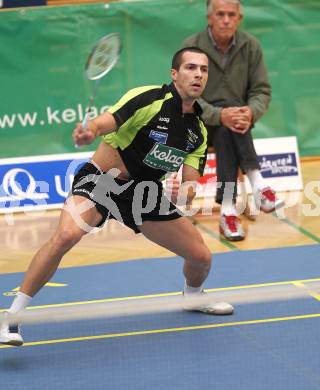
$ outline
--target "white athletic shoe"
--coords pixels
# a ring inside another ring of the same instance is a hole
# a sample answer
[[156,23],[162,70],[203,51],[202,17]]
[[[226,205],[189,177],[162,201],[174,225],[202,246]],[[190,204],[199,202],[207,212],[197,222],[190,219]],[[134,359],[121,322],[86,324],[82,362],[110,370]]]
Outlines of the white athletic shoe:
[[204,300],[202,298],[206,298],[206,294],[204,291],[199,295],[200,301],[198,304],[196,294],[183,294],[185,299],[184,310],[189,311],[194,311],[212,315],[231,315],[234,311],[234,307],[230,304],[226,302],[219,302],[211,303],[207,299],[205,303],[200,302]]
[[239,241],[244,240],[245,236],[245,234],[241,225],[241,221],[239,220],[241,219],[234,215],[225,216],[227,215],[221,215],[220,220],[219,229],[221,237],[222,236],[229,241]]
[[282,199],[280,199],[276,196],[276,192],[269,187],[267,187],[259,191],[254,194],[254,198],[256,205],[256,207],[266,213],[270,213],[280,208],[284,207],[285,203]]
[[9,321],[10,314],[6,312],[5,312],[0,321],[2,321],[0,324],[0,343],[2,344],[16,346],[20,346],[24,343],[21,333],[20,325],[18,324],[11,324]]

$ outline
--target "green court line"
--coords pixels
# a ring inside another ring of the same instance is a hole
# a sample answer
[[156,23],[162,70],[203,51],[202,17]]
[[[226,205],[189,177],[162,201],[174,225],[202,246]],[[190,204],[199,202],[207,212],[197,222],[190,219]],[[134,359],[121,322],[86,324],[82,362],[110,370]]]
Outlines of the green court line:
[[[124,337],[128,337],[145,335],[149,335],[165,333],[183,332],[187,331],[204,330],[219,328],[231,327],[249,325],[263,324],[297,320],[318,318],[320,317],[320,313],[314,313],[305,315],[281,317],[269,318],[257,320],[253,320],[223,323],[181,327],[175,328],[169,328],[148,330],[129,332],[105,334],[92,336],[84,336],[80,337],[59,339],[35,341],[33,342],[27,342],[22,346],[25,347],[54,344],[96,340],[107,339],[112,339]],[[2,345],[0,349],[7,348],[13,348],[12,346]]]
[[[159,298],[162,297],[177,296],[183,294],[179,290],[178,292],[174,292],[142,295],[132,296],[113,298],[109,298],[93,300],[83,301],[78,301],[63,303],[53,304],[34,306],[30,306],[25,309],[27,310],[34,310],[41,309],[62,307],[82,305],[86,305],[91,304],[123,301],[127,301],[143,299]],[[205,289],[206,292],[211,293],[213,292],[228,291],[257,288],[274,286],[289,285],[291,284],[296,286],[300,284],[310,283],[315,282],[319,282],[320,278],[313,278],[309,279],[303,279],[299,280],[285,281],[265,283],[245,285],[241,285],[226,287],[219,288]],[[0,313],[6,311],[6,309],[0,309]]]
[[274,213],[273,211],[272,215],[281,221],[287,224],[295,229],[304,235],[317,243],[320,243],[320,237],[317,236],[305,229],[295,223],[287,218],[279,218],[275,211]]
[[[234,250],[232,251],[241,250],[241,249],[236,246],[236,245],[229,241],[221,237],[220,234],[216,233],[205,225],[197,221],[196,219],[192,218],[192,222],[201,230],[206,233],[213,238],[219,241],[225,246],[229,249]],[[295,223],[287,218],[280,218],[275,211],[274,213],[273,211],[272,215],[279,220],[287,224],[304,235],[317,243],[320,243],[320,237],[317,236],[305,229]]]
[[233,251],[237,250],[241,250],[238,247],[231,242],[221,237],[220,234],[216,233],[211,229],[206,226],[207,225],[202,224],[195,219],[192,219],[193,224],[199,228],[201,230],[206,233],[210,236],[219,241],[225,246],[229,249],[233,250]]

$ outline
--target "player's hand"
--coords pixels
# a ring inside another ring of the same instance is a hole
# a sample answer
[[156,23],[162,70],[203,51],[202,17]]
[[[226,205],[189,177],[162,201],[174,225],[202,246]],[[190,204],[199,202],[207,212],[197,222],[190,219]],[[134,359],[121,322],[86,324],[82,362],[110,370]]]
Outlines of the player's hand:
[[90,144],[96,139],[97,135],[97,126],[91,121],[89,121],[86,129],[83,127],[82,123],[78,123],[76,127],[73,131],[72,136],[74,143],[77,147]]
[[179,179],[178,178],[178,172],[173,172],[170,177],[166,179],[166,195],[168,198],[172,203],[176,204],[177,202],[179,191],[181,184]]

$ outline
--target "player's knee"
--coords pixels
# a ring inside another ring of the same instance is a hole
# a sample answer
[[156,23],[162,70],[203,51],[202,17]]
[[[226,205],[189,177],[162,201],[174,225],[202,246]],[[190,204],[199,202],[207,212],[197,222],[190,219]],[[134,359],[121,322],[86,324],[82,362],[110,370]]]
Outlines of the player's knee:
[[83,232],[79,229],[69,228],[71,227],[65,226],[67,227],[59,228],[58,230],[54,236],[53,239],[54,243],[58,248],[65,249],[70,248],[76,244],[80,240],[83,235]]
[[205,269],[210,269],[212,260],[212,256],[208,249],[203,245],[202,247],[194,252],[192,257],[190,259],[194,266],[196,266]]
[[204,266],[202,267],[209,270],[211,267],[212,259],[212,255],[207,249],[202,255],[200,259],[201,263]]

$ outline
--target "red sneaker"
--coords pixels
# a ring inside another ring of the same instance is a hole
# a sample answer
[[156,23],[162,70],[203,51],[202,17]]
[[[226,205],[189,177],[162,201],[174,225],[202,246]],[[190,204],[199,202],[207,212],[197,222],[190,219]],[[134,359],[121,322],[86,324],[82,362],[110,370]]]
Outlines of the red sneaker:
[[240,219],[237,216],[233,215],[228,216],[226,215],[222,215],[220,219],[220,227],[219,225],[220,234],[228,240],[231,241],[239,241],[244,240],[245,236],[244,232],[242,228]]
[[268,213],[270,213],[277,209],[278,209],[284,206],[284,201],[278,198],[277,197],[275,191],[270,188],[271,187],[267,187],[262,190],[257,192],[254,197],[256,205],[258,209],[260,208],[263,212]]

